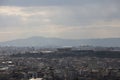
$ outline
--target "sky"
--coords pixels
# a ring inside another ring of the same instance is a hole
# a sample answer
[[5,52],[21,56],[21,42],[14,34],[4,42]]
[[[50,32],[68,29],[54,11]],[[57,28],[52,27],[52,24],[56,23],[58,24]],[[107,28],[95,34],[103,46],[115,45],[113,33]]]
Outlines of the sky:
[[51,37],[55,37],[69,39],[77,39],[106,38],[120,38],[120,0],[0,0],[0,41],[5,41],[24,38],[35,36]]

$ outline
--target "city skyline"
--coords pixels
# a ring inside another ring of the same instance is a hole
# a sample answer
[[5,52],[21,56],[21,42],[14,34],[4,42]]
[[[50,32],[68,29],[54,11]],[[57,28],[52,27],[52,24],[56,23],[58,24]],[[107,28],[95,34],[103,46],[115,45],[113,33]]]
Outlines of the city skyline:
[[69,39],[76,39],[95,38],[112,38],[116,37],[120,38],[120,22],[119,24],[120,18],[120,7],[119,5],[120,1],[118,0],[71,0],[25,0],[27,1],[21,0],[1,0],[0,3],[0,41],[6,41],[10,40],[23,38],[35,36],[54,37]]

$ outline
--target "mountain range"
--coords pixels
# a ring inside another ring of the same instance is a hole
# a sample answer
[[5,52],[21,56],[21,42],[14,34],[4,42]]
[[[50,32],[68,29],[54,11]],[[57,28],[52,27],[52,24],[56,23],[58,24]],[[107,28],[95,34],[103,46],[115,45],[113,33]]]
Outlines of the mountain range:
[[21,47],[25,46],[32,47],[30,46],[37,47],[49,47],[53,46],[51,47],[60,46],[58,47],[63,46],[76,46],[87,45],[96,46],[111,47],[120,47],[120,38],[111,38],[97,39],[76,39],[78,40],[72,39],[68,39],[54,38],[42,37],[38,37],[38,36],[36,37],[32,37],[24,39],[18,39],[9,41],[1,42],[0,41],[0,46],[14,46]]

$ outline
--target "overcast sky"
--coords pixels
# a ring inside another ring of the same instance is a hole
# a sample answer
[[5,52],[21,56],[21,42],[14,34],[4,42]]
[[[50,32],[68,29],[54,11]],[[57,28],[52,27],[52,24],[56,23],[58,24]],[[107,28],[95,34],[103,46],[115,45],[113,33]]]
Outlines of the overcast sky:
[[55,37],[61,38],[72,39],[76,39],[95,38],[108,38],[119,37],[120,39],[120,0],[0,0],[0,41],[5,41],[10,40],[23,38],[35,36]]

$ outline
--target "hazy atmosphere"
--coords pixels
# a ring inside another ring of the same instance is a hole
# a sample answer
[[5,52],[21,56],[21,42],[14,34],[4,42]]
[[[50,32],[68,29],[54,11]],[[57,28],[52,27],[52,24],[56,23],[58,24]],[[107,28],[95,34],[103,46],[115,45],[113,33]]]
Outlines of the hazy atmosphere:
[[120,80],[120,0],[0,0],[0,80]]
[[54,37],[69,39],[77,39],[96,38],[119,38],[120,36],[120,0],[0,0],[0,41],[6,41],[15,39],[19,39],[29,37],[35,36]]

